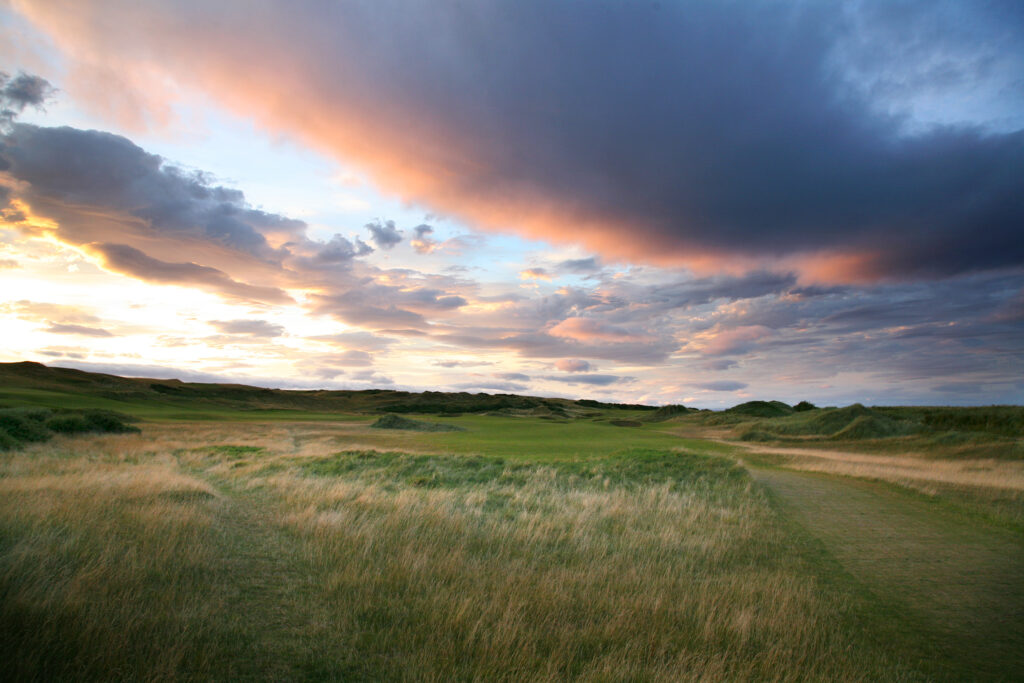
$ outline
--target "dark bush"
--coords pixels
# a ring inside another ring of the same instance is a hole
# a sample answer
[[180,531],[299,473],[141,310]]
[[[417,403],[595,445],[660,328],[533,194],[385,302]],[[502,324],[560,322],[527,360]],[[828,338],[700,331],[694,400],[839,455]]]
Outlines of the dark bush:
[[41,442],[47,440],[53,435],[46,427],[43,421],[53,414],[47,409],[25,409],[13,408],[0,410],[0,431],[4,432],[10,437],[19,442]]
[[0,451],[4,451],[14,449],[22,445],[21,442],[10,436],[7,432],[0,429]]
[[46,422],[46,427],[53,432],[63,434],[74,434],[92,431],[94,428],[88,420],[83,416],[79,414],[65,414],[63,415],[56,415],[50,418]]
[[89,410],[84,412],[83,417],[91,426],[92,431],[111,433],[124,433],[139,432],[138,428],[126,423],[127,417],[111,411],[97,410]]

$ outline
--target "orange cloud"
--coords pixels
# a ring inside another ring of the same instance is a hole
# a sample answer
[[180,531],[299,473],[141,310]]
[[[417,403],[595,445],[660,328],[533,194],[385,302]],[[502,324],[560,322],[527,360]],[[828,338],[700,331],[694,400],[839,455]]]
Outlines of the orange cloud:
[[597,341],[617,343],[646,341],[652,339],[648,335],[636,333],[619,326],[612,325],[596,319],[575,317],[565,319],[548,330],[551,336],[567,338],[579,341]]

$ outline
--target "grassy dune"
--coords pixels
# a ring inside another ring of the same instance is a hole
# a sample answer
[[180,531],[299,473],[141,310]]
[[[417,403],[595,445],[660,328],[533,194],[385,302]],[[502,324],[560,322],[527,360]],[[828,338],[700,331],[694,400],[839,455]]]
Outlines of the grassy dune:
[[[655,448],[610,449],[604,424],[576,436],[576,449],[599,454],[583,459],[564,450],[539,457],[416,453],[363,447],[380,429],[302,425],[146,425],[141,435],[62,438],[3,455],[0,486],[0,654],[13,678],[154,679],[564,680],[911,679],[915,675],[885,643],[884,634],[855,618],[861,597],[837,584],[779,519],[761,489],[732,460]],[[473,432],[418,436],[456,439]]]

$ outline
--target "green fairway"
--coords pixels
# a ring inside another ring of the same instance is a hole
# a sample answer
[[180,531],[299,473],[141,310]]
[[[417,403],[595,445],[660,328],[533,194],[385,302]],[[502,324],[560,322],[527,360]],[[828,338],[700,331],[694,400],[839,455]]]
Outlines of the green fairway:
[[596,422],[585,420],[570,422],[557,422],[527,418],[492,416],[462,416],[457,418],[431,417],[433,421],[464,427],[465,431],[421,434],[393,433],[369,436],[367,441],[386,447],[420,449],[436,453],[481,454],[538,462],[604,456],[623,449],[639,447],[670,449],[681,447],[679,439],[658,429],[658,425],[646,425],[642,427],[618,427],[606,421]]

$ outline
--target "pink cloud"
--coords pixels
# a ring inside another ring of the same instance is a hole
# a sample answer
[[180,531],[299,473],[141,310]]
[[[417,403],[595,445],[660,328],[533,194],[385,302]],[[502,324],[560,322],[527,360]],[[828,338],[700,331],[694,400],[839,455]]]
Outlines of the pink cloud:
[[773,335],[772,330],[763,326],[757,325],[738,327],[715,333],[711,340],[700,350],[703,354],[716,356],[732,354],[743,354],[762,340]]
[[620,326],[612,325],[596,319],[575,317],[565,319],[548,330],[552,336],[567,338],[579,341],[599,341],[616,343],[645,341],[651,339],[648,335],[636,333]]
[[564,372],[584,372],[593,370],[597,370],[592,364],[584,360],[578,359],[560,359],[555,362],[555,368]]

